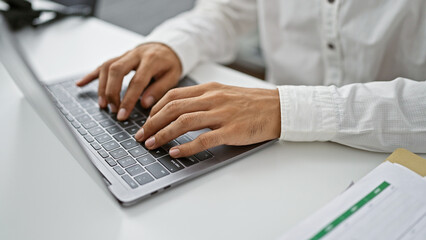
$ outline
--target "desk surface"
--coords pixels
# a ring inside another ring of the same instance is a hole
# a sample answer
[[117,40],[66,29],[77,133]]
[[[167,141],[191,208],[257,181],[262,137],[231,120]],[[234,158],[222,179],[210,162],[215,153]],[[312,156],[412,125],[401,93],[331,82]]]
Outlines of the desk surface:
[[[133,207],[123,208],[114,201],[105,190],[99,187],[58,140],[25,99],[1,64],[0,67],[0,120],[0,147],[2,154],[0,172],[0,239],[206,239],[275,239],[343,191],[353,180],[357,180],[383,161],[389,154],[367,152],[331,143],[277,143],[236,162],[193,180],[142,202]],[[36,30],[29,29],[20,33],[19,38],[35,71],[42,79],[49,80],[80,74],[92,69],[105,60],[135,46],[142,37],[98,20],[73,18]],[[250,77],[214,64],[202,64],[192,72],[191,76],[200,82],[219,81],[236,85],[255,86],[261,83]]]

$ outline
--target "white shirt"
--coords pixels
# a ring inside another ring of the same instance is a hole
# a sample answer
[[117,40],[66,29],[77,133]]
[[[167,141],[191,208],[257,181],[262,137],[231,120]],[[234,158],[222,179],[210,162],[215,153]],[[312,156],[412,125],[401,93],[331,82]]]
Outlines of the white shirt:
[[236,51],[236,41],[239,36],[258,27],[260,34],[261,44],[267,67],[267,80],[278,85],[281,107],[281,140],[296,141],[331,141],[366,150],[390,152],[399,147],[403,147],[415,152],[426,152],[426,0],[377,0],[373,1],[349,0],[200,0],[194,9],[165,22],[153,31],[147,38],[146,42],[161,42],[171,47],[179,57],[183,67],[183,74],[187,74],[199,61],[210,61],[225,62],[232,60]]

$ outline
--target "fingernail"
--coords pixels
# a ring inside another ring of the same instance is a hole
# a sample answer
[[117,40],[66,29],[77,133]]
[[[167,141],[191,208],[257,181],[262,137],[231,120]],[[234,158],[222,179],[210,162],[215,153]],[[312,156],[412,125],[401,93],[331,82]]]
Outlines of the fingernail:
[[117,111],[117,107],[112,103],[109,104],[109,109],[112,113],[116,113]]
[[170,148],[169,155],[173,157],[177,157],[180,153],[180,150],[177,148],[172,148],[171,150]]
[[135,134],[135,138],[138,140],[141,140],[143,138],[144,134],[144,129],[142,128]]
[[151,107],[154,103],[154,97],[150,96],[146,98],[145,103],[147,106],[147,107]]
[[126,109],[125,108],[121,108],[118,112],[117,117],[118,120],[124,120],[125,118],[126,113]]
[[151,137],[146,141],[145,142],[146,147],[148,147],[149,148],[154,146],[155,142],[155,137]]
[[99,96],[98,99],[98,103],[100,107],[105,107],[106,103],[105,99],[101,96]]

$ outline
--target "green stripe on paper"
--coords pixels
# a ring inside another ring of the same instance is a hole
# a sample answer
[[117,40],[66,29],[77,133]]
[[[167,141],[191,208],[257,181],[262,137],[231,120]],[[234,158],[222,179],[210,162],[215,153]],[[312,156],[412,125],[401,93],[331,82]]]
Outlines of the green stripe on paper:
[[384,181],[378,186],[369,193],[363,198],[352,206],[342,214],[335,219],[330,223],[327,225],[311,238],[309,239],[312,240],[318,240],[320,239],[330,232],[340,224],[348,218],[355,213],[366,204],[376,197],[378,195],[390,185],[388,182]]

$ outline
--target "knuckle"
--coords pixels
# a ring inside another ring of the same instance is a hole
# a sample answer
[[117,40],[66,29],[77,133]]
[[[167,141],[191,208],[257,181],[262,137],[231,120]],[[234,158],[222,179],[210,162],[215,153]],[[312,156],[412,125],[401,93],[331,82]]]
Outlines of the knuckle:
[[177,120],[179,124],[179,125],[183,127],[188,126],[192,124],[194,120],[194,116],[191,114],[184,114],[180,116]]
[[178,90],[176,89],[172,89],[168,91],[165,96],[166,98],[171,100],[176,98],[178,95]]
[[220,83],[214,82],[209,82],[211,83],[207,83],[209,84],[208,87],[213,88],[218,88],[222,85]]
[[168,111],[175,111],[178,107],[178,102],[176,101],[172,101],[168,103],[167,103],[165,107],[165,110]]
[[211,143],[211,138],[207,136],[203,135],[201,135],[198,137],[198,141],[200,145],[203,149],[208,149]]
[[147,50],[144,54],[144,58],[151,60],[155,58],[157,56],[156,52],[151,50]]
[[113,63],[110,65],[109,70],[111,73],[116,73],[114,74],[120,73],[120,72],[122,69],[123,68],[123,64],[119,62],[114,62],[116,63]]

